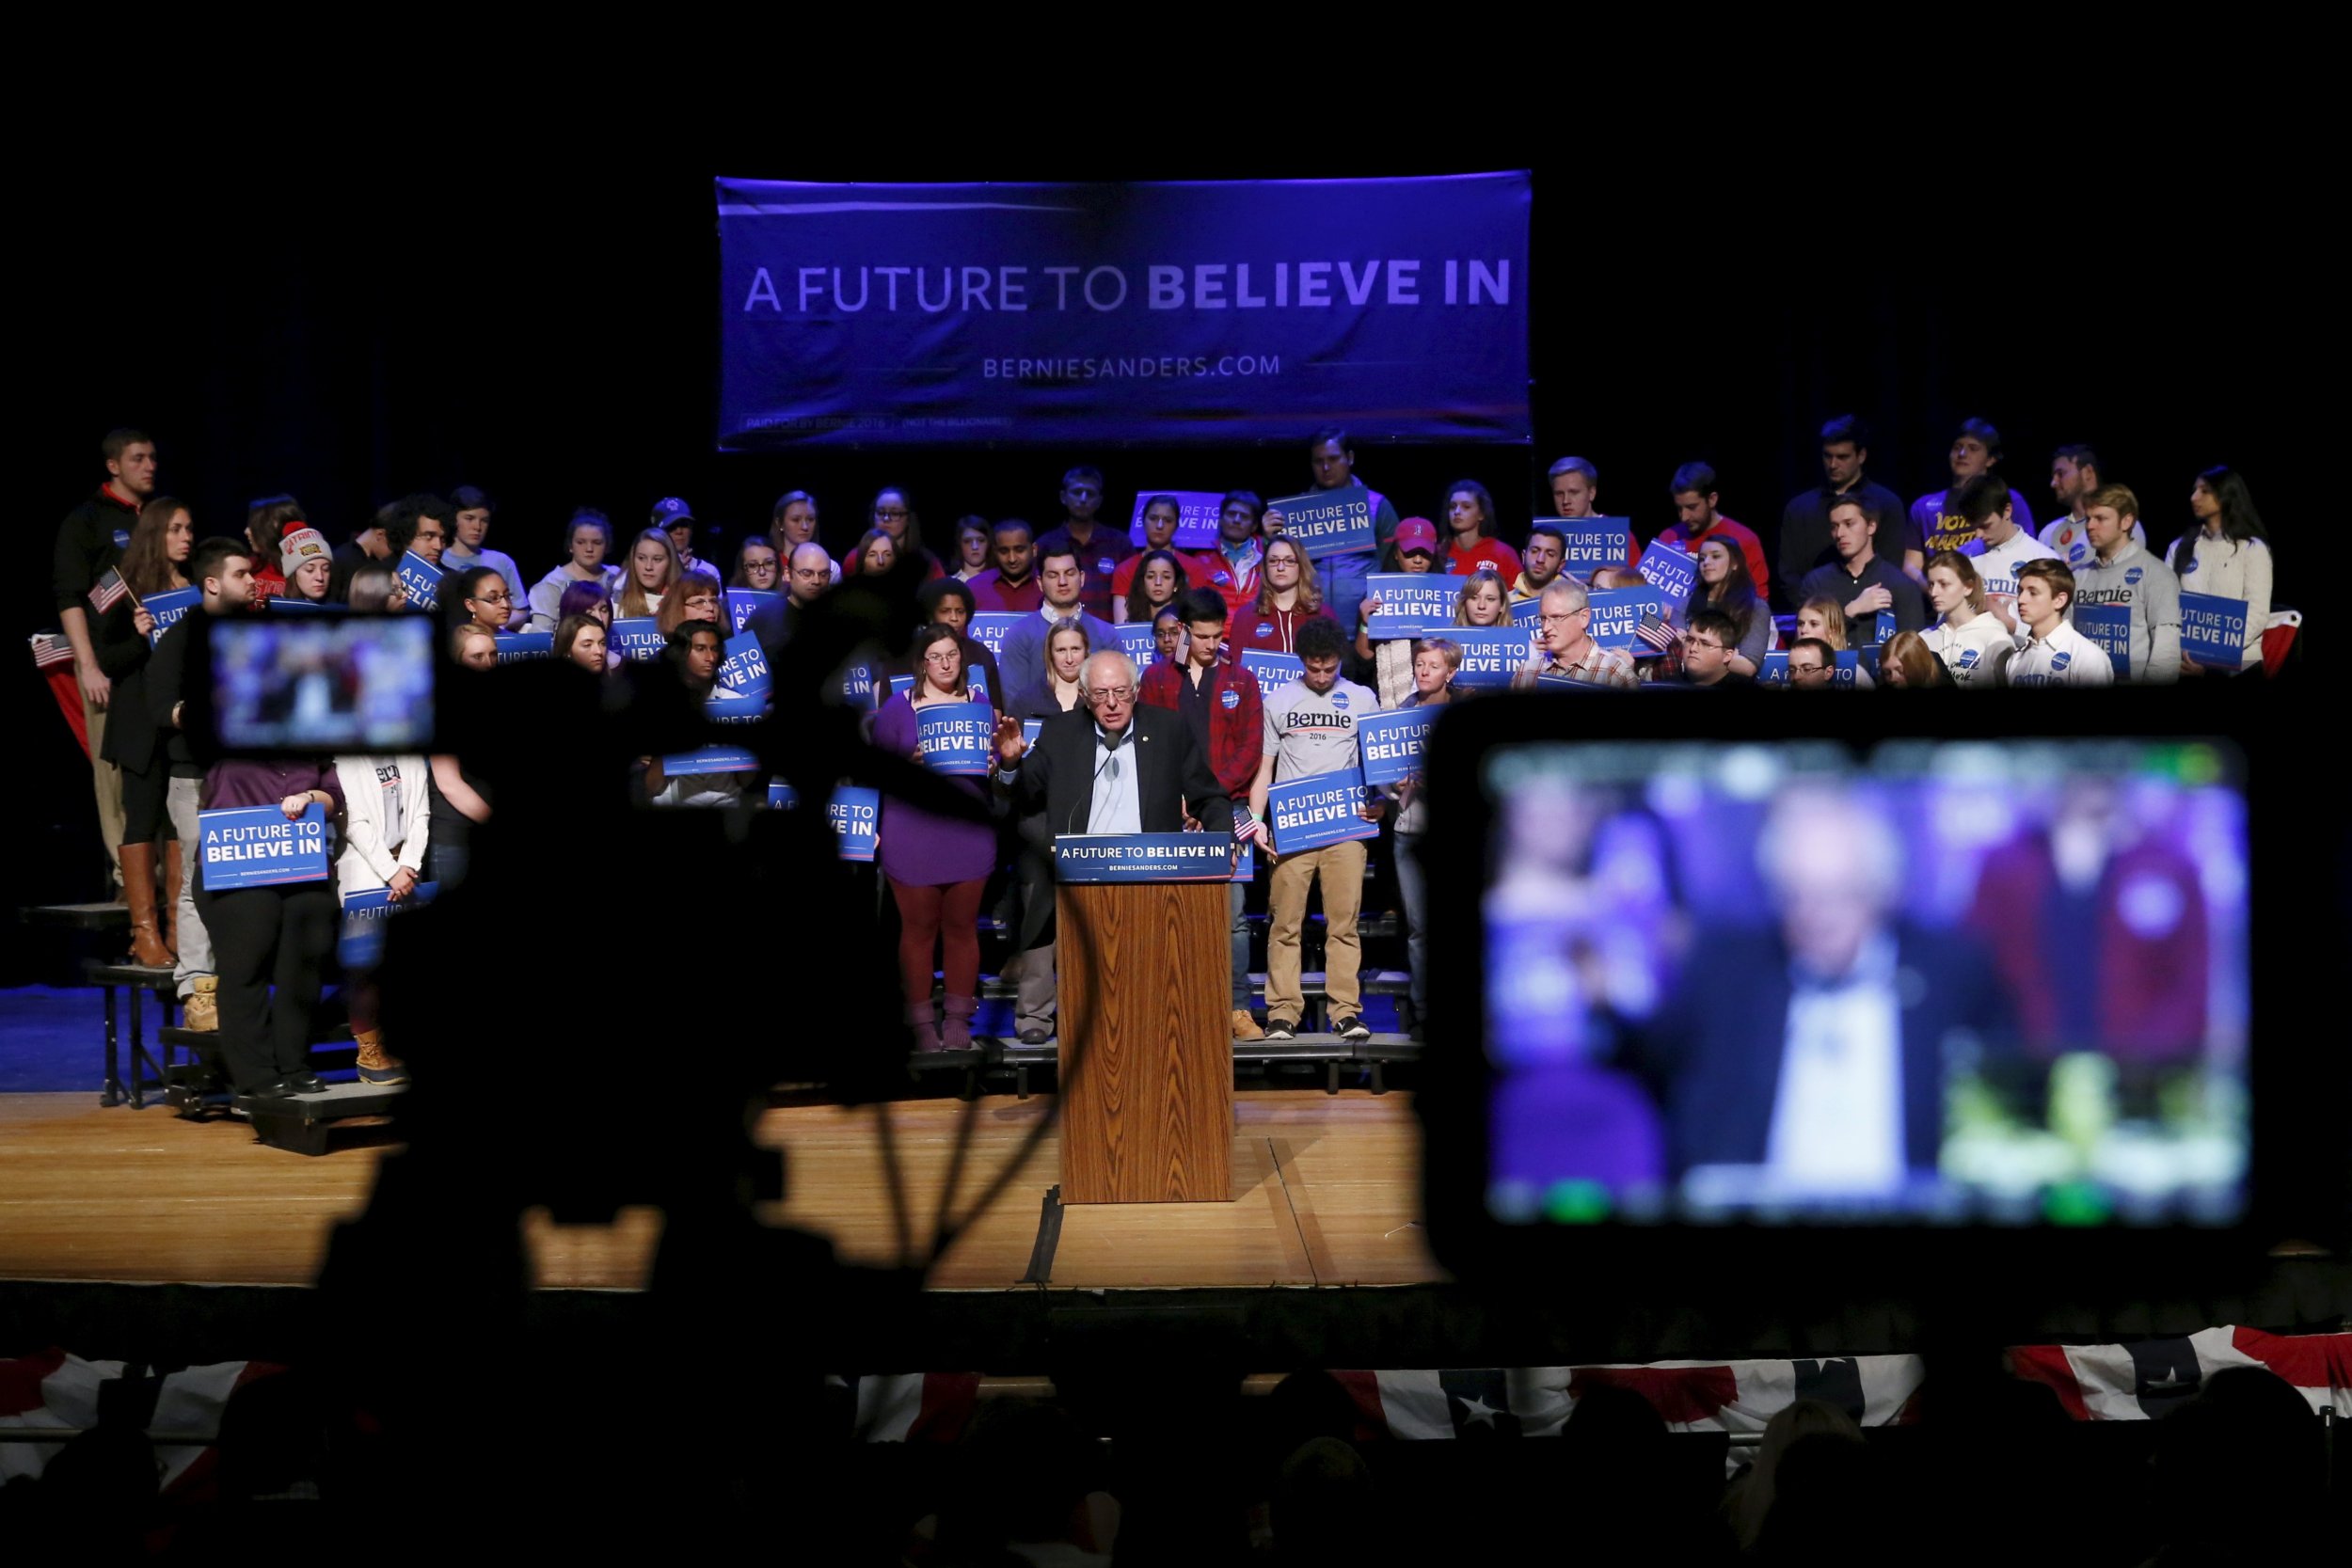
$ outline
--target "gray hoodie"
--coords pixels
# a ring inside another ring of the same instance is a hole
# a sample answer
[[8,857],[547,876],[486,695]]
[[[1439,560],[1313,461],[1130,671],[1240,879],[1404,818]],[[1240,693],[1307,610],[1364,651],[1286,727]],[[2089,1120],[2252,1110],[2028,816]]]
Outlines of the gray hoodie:
[[2095,557],[2074,571],[2076,590],[2073,605],[2127,605],[2130,614],[2129,681],[2169,685],[2180,677],[2180,587],[2174,572],[2138,544],[2128,541],[2113,561],[2102,562]]

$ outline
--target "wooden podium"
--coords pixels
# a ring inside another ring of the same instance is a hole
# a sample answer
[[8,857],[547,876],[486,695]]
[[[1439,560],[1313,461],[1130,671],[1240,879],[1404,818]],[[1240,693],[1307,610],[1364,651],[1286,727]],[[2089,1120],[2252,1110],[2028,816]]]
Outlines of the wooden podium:
[[1228,893],[1223,880],[1060,885],[1057,892],[1062,1199],[1065,1203],[1232,1201],[1232,1082]]

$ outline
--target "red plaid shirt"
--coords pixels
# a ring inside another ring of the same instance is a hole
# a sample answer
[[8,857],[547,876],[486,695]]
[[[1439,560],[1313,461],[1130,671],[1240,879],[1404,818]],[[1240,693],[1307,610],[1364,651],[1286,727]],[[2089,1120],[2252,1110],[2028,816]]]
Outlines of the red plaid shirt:
[[1139,700],[1145,705],[1179,712],[1198,726],[1205,719],[1208,761],[1222,786],[1234,800],[1247,802],[1258,770],[1263,740],[1262,702],[1255,674],[1229,662],[1216,664],[1196,692],[1183,666],[1166,662],[1154,664],[1144,673]]

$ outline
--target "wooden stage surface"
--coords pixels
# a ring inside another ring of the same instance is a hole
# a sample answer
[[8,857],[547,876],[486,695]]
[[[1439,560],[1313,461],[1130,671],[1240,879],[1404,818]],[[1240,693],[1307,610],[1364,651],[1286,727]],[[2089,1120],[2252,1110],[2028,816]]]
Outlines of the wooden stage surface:
[[[362,1208],[385,1146],[342,1148],[312,1159],[259,1146],[242,1123],[182,1121],[161,1107],[100,1109],[88,1093],[0,1095],[0,1277],[149,1282],[307,1284],[334,1225]],[[1054,1288],[1111,1289],[1420,1284],[1442,1279],[1419,1226],[1419,1131],[1405,1093],[1327,1095],[1318,1090],[1237,1092],[1232,1203],[1066,1207],[1048,1281]],[[758,1127],[762,1143],[787,1148],[789,1196],[763,1217],[828,1235],[849,1261],[891,1262],[895,1234],[871,1111],[801,1106],[769,1110]],[[891,1110],[920,1241],[961,1117],[977,1117],[959,1210],[999,1170],[1051,1103],[1042,1098],[902,1101]],[[1059,1144],[1049,1133],[1002,1196],[933,1272],[934,1290],[1025,1289],[1046,1190],[1058,1180]],[[627,1211],[612,1227],[555,1227],[536,1212],[525,1223],[540,1285],[635,1289],[645,1279],[661,1222],[654,1211]]]

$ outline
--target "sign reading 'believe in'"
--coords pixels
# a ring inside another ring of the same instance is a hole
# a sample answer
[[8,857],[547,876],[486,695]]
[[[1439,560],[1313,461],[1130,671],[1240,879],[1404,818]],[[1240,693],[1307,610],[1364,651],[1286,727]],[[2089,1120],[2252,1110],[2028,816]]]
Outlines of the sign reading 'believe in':
[[1403,439],[1528,440],[1529,174],[1510,172],[1422,179],[1098,184],[1022,183],[887,185],[719,180],[721,391],[717,444],[730,451],[818,443],[919,444],[961,437],[1047,443],[1297,439],[1300,429],[1348,423]]

